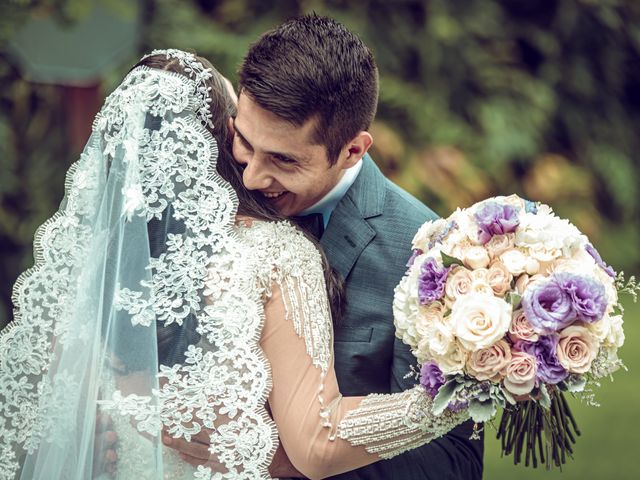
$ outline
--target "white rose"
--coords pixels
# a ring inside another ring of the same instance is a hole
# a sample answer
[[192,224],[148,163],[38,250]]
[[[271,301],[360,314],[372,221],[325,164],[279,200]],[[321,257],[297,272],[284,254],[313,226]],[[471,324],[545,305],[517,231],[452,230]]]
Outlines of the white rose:
[[605,314],[601,319],[595,322],[591,323],[587,323],[584,325],[590,332],[599,342],[603,342],[608,336],[611,329],[611,320],[609,316]]
[[526,273],[530,275],[534,275],[538,273],[540,270],[540,266],[541,268],[540,262],[534,258],[529,257],[526,261],[525,268]]
[[489,255],[487,251],[484,247],[480,246],[471,246],[464,251],[462,259],[466,266],[472,269],[476,269],[483,268],[487,267],[490,261]]
[[512,306],[501,299],[490,295],[472,293],[459,299],[453,306],[449,320],[454,327],[454,333],[464,347],[471,351],[488,347],[503,337],[508,330],[511,322]]
[[443,356],[449,352],[455,339],[451,327],[445,323],[435,323],[432,324],[428,335],[420,339],[419,346],[419,350],[422,352],[428,352],[430,357]]
[[446,375],[455,375],[463,372],[469,355],[469,353],[458,341],[453,341],[450,345],[450,349],[443,355],[435,355],[433,358],[437,363],[442,372]]
[[610,327],[608,335],[605,339],[605,344],[613,346],[619,348],[623,345],[625,340],[625,336],[623,328],[623,319],[621,315],[617,315],[609,317],[610,323]]
[[527,262],[527,258],[520,250],[516,249],[510,249],[500,255],[500,259],[512,275],[516,276],[522,274],[526,269]]

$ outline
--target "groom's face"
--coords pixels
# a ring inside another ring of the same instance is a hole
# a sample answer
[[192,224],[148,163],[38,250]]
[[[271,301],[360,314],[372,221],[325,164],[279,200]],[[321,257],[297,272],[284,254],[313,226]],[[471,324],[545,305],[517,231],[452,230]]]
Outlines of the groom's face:
[[329,164],[326,148],[313,142],[314,120],[309,120],[301,126],[295,126],[261,107],[245,94],[241,93],[239,97],[233,145],[233,155],[237,162],[244,165],[243,182],[247,189],[260,191],[266,200],[273,203],[277,210],[286,216],[296,215],[317,202],[336,185],[344,172],[345,162],[339,160],[333,167]]

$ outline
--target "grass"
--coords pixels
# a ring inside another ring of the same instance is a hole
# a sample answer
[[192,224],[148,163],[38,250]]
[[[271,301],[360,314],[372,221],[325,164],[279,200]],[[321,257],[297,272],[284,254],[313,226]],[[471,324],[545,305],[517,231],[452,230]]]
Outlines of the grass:
[[533,468],[513,465],[511,457],[500,458],[499,442],[495,438],[495,429],[487,425],[485,435],[485,480],[499,480],[506,479],[529,480],[537,479],[588,480],[594,479],[621,480],[640,478],[640,389],[640,349],[635,342],[640,336],[640,305],[627,302],[625,313],[625,345],[621,348],[620,356],[628,367],[628,371],[620,370],[614,374],[614,382],[604,379],[601,386],[596,392],[596,401],[602,406],[598,407],[590,407],[581,403],[577,398],[568,398],[572,409],[582,433],[577,442],[573,459],[569,459],[561,472],[557,470],[546,471],[544,467]]

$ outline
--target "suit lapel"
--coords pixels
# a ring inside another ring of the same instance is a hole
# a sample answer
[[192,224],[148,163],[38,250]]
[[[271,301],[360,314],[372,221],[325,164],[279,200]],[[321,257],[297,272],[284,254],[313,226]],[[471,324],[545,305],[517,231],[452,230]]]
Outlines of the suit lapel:
[[322,238],[321,243],[331,265],[346,279],[363,250],[376,237],[376,231],[368,224],[367,219],[381,214],[384,201],[384,177],[367,154],[363,160],[363,167],[355,182],[335,208]]

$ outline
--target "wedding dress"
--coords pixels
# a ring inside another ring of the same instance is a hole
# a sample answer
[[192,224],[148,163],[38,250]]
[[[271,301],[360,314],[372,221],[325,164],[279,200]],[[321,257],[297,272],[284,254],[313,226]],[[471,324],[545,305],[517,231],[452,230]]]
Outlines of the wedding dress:
[[[39,229],[35,241],[36,265],[19,279],[14,290],[15,320],[0,336],[0,478],[82,479],[104,477],[101,453],[106,449],[95,422],[99,415],[109,414],[118,435],[116,479],[246,479],[269,478],[267,469],[280,440],[295,467],[311,478],[322,478],[388,458],[437,438],[468,418],[465,411],[434,417],[430,399],[420,386],[400,394],[341,397],[333,368],[332,325],[319,251],[289,222],[268,222],[236,216],[238,199],[230,185],[216,173],[217,145],[211,133],[207,80],[211,74],[191,54],[171,49],[154,53],[180,60],[187,76],[141,66],[133,69],[105,103],[94,124],[92,136],[84,152],[67,176],[67,193],[59,212]],[[210,437],[210,462],[195,469],[159,441],[162,429],[186,441],[204,429]]]

